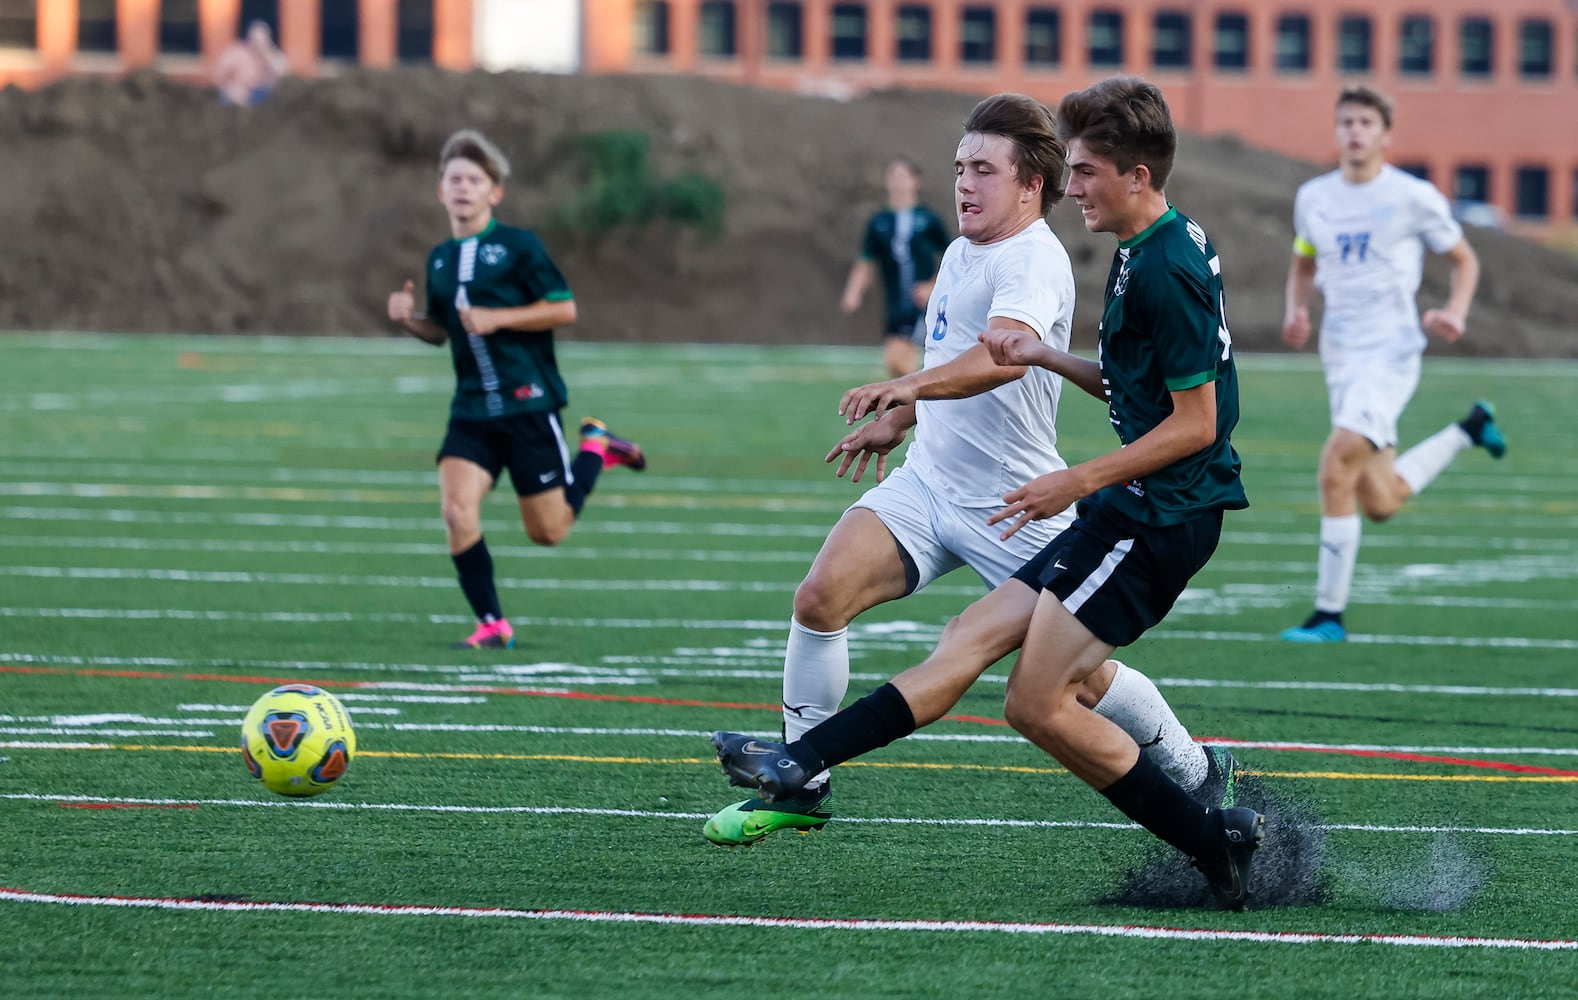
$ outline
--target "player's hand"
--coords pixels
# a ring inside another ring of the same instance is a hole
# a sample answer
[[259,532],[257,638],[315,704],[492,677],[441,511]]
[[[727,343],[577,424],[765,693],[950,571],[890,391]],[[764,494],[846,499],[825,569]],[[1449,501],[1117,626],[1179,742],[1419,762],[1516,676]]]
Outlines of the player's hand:
[[999,537],[1005,541],[1031,521],[1049,518],[1065,510],[1087,492],[1078,485],[1070,471],[1066,469],[1044,475],[1005,495],[1004,502],[1009,505],[986,520],[988,525],[994,525],[1012,518],[1018,518]]
[[908,428],[898,426],[895,420],[878,418],[863,425],[840,440],[824,459],[828,464],[841,457],[836,474],[841,479],[853,464],[855,470],[850,482],[859,483],[872,457],[876,459],[876,482],[882,482],[886,473],[886,456],[904,441]]
[[843,314],[848,315],[855,313],[860,308],[861,302],[861,296],[847,291],[841,298],[840,303],[840,309]]
[[912,291],[912,300],[917,308],[923,313],[928,309],[929,301],[934,284],[934,280],[924,280],[915,282]]
[[397,323],[404,323],[413,317],[415,310],[414,281],[407,279],[401,290],[391,293],[388,297],[388,317],[390,321]]
[[986,346],[993,361],[1000,366],[1017,367],[1036,365],[1050,355],[1050,348],[1032,333],[1022,330],[998,327],[988,329],[977,337],[979,342]]
[[458,310],[458,314],[464,329],[469,333],[479,335],[488,335],[502,328],[498,318],[501,310],[478,307],[466,307]]
[[846,424],[853,424],[869,414],[881,415],[893,407],[908,405],[916,400],[916,389],[910,377],[906,376],[882,382],[869,384],[851,389],[845,392],[839,404],[838,413],[846,417]]
[[1298,309],[1289,314],[1284,323],[1282,334],[1282,339],[1285,345],[1296,350],[1304,347],[1308,341],[1311,330],[1308,309]]
[[1459,340],[1465,333],[1465,316],[1445,309],[1430,309],[1422,316],[1422,326],[1427,333],[1449,344]]

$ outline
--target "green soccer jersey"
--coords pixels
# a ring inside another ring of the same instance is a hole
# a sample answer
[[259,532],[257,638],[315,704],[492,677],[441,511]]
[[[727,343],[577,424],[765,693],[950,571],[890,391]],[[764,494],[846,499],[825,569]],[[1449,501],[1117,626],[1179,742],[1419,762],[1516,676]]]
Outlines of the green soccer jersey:
[[455,418],[484,419],[536,411],[556,411],[567,404],[567,391],[556,364],[552,331],[499,330],[486,336],[469,334],[462,325],[457,307],[515,308],[541,301],[566,301],[574,297],[537,235],[527,230],[492,222],[481,233],[463,240],[448,240],[432,249],[427,264],[427,308],[429,317],[447,330],[457,382],[451,410]]
[[1107,282],[1099,341],[1099,363],[1109,405],[1110,420],[1125,446],[1157,427],[1172,411],[1171,393],[1215,382],[1217,433],[1212,445],[1137,480],[1104,488],[1097,496],[1134,520],[1157,526],[1176,524],[1218,509],[1237,509],[1249,506],[1240,478],[1241,463],[1229,440],[1239,415],[1236,373],[1224,308],[1220,260],[1201,226],[1170,208],[1144,232],[1120,243]]
[[951,240],[941,220],[923,204],[900,212],[887,207],[870,217],[862,240],[861,257],[876,264],[883,280],[886,323],[889,327],[914,323],[925,311],[913,301],[915,283],[932,280],[941,258]]

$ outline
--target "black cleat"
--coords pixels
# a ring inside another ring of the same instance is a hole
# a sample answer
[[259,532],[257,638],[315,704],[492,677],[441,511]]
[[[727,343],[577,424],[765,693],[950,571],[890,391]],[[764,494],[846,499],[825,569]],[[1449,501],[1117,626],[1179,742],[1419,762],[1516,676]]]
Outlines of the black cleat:
[[1225,909],[1241,911],[1245,909],[1249,896],[1249,875],[1254,853],[1263,843],[1266,837],[1264,816],[1252,809],[1232,806],[1218,811],[1222,827],[1220,850],[1214,858],[1195,858],[1192,863],[1205,877],[1220,905]]
[[1237,784],[1237,760],[1226,748],[1214,746],[1204,746],[1208,764],[1206,778],[1192,796],[1207,807],[1224,809],[1236,806]]
[[1463,420],[1459,421],[1459,425],[1468,435],[1475,446],[1482,447],[1494,458],[1499,459],[1505,455],[1507,448],[1506,440],[1495,420],[1495,409],[1487,400],[1477,400]]
[[741,733],[719,731],[712,734],[711,740],[717,752],[717,759],[733,786],[758,789],[762,801],[770,803],[791,797],[802,788],[813,775],[790,756],[786,745],[778,742],[762,741]]

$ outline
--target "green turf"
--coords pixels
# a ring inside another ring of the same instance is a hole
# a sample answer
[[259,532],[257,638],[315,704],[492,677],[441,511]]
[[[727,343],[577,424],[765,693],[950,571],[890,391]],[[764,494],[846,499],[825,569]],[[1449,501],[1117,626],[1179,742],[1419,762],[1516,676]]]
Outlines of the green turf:
[[[1501,463],[1469,452],[1391,524],[1366,526],[1347,645],[1297,648],[1274,639],[1309,610],[1317,523],[1313,468],[1326,427],[1324,391],[1312,358],[1241,358],[1243,420],[1235,437],[1253,507],[1230,515],[1222,547],[1166,622],[1122,656],[1154,677],[1196,735],[1240,741],[1375,748],[1383,757],[1324,750],[1241,749],[1240,759],[1344,828],[1330,833],[1324,905],[1229,914],[1101,903],[1151,846],[1105,802],[1025,743],[905,740],[839,772],[836,820],[818,836],[779,835],[751,850],[717,850],[699,836],[703,816],[737,798],[709,759],[712,728],[775,729],[783,637],[794,587],[857,486],[838,481],[819,460],[844,429],[834,410],[840,390],[878,377],[876,350],[565,345],[572,419],[593,413],[648,447],[648,473],[609,472],[569,541],[555,550],[529,546],[507,490],[488,500],[485,525],[520,648],[490,655],[450,651],[468,621],[443,545],[432,466],[451,385],[445,355],[408,342],[7,335],[0,381],[0,816],[0,886],[43,895],[548,911],[1060,925],[1071,933],[590,922],[522,916],[173,910],[0,901],[0,995],[11,996],[700,996],[812,993],[823,996],[1486,997],[1574,995],[1578,951],[1109,937],[1076,928],[1129,926],[1558,941],[1578,940],[1578,723],[1572,622],[1578,609],[1578,411],[1571,363],[1431,362],[1401,430],[1410,443],[1458,417],[1478,395],[1495,400],[1512,449]],[[241,711],[278,678],[335,684],[356,717],[361,752],[339,788],[305,804],[272,797],[247,777],[236,748]],[[917,660],[981,585],[962,572],[867,616],[852,631],[856,695]],[[1070,389],[1060,415],[1060,448],[1074,462],[1115,445],[1102,406]],[[1002,664],[960,703],[959,714],[1001,719]],[[1006,727],[945,720],[934,734],[1011,736]],[[1432,911],[1421,900],[1468,883],[1459,905]]]

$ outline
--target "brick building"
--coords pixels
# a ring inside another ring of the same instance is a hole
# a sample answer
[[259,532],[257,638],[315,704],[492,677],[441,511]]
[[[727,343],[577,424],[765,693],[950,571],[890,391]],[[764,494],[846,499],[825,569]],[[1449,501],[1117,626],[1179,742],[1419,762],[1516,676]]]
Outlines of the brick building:
[[245,22],[268,20],[297,73],[313,75],[350,60],[381,68],[403,60],[430,61],[456,70],[522,68],[601,73],[689,73],[743,83],[836,96],[876,87],[909,86],[980,92],[1015,89],[1050,101],[1117,71],[1140,73],[1163,85],[1182,128],[1208,134],[1233,133],[1248,143],[1319,162],[1333,159],[1330,119],[1332,97],[1346,83],[1367,82],[1395,97],[1399,111],[1392,159],[1464,202],[1489,203],[1515,227],[1537,230],[1578,223],[1578,0],[1369,0],[1362,4],[1332,4],[1323,0],[0,0],[0,82],[38,83],[69,73],[117,72],[149,65],[195,79]]

